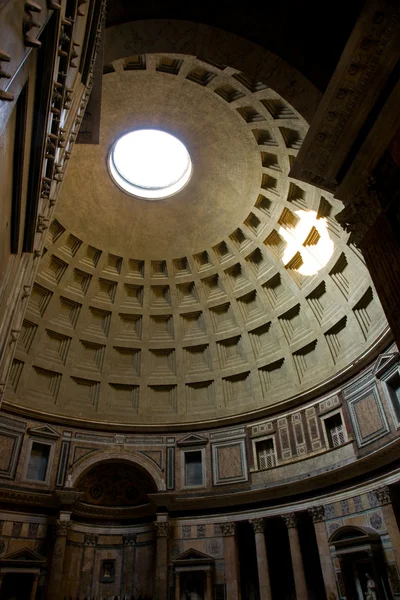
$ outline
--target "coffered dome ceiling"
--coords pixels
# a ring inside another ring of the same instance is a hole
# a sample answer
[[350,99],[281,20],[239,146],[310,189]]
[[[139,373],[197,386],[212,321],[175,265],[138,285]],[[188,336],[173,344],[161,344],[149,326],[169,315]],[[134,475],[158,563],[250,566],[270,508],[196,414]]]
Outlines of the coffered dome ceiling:
[[[74,150],[27,312],[7,394],[10,403],[58,417],[129,426],[156,426],[207,422],[253,414],[270,409],[335,380],[374,345],[387,326],[370,278],[360,256],[334,218],[343,205],[326,193],[288,177],[288,173],[308,128],[305,120],[268,86],[228,67],[208,64],[188,55],[139,55],[107,65],[104,78],[100,145],[78,145]],[[117,138],[130,130],[150,127],[168,131],[184,142],[193,162],[193,174],[187,186],[175,196],[153,203],[124,194],[112,181],[107,170],[108,151]]]

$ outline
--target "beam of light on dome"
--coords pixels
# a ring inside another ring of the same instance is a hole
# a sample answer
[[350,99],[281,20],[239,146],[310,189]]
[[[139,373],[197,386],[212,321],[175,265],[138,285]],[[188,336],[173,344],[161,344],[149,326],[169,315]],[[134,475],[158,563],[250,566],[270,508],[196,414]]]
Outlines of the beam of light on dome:
[[154,200],[168,197],[180,191],[188,182],[192,173],[192,164],[188,151],[182,142],[172,135],[160,130],[144,129],[129,132],[117,140],[110,151],[108,164],[111,176],[120,188],[128,193],[139,197]]
[[296,226],[288,229],[282,226],[279,228],[279,233],[287,244],[282,258],[284,265],[288,265],[293,258],[299,252],[303,263],[295,270],[302,275],[309,276],[314,275],[327,264],[334,252],[334,244],[329,235],[326,218],[317,218],[317,213],[311,210],[309,211],[299,210],[294,212],[299,220]]

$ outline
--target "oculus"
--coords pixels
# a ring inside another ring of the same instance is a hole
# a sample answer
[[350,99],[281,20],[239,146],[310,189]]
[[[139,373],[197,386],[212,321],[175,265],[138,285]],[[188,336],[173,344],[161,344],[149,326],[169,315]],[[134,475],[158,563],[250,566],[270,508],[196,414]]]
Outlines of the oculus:
[[189,182],[192,172],[192,164],[189,153],[184,145],[179,139],[164,131],[152,129],[142,129],[132,131],[120,137],[113,145],[109,153],[108,166],[112,179],[122,190],[131,195],[149,200],[157,200],[172,196],[180,191]]

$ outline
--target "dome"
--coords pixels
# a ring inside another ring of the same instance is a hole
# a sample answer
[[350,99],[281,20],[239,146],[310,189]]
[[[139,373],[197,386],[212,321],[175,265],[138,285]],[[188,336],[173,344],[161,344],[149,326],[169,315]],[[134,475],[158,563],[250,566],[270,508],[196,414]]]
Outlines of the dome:
[[[56,419],[123,427],[196,426],[200,424],[238,420],[275,410],[327,389],[345,377],[372,352],[388,326],[360,253],[334,218],[343,205],[330,194],[291,178],[288,174],[309,126],[300,113],[273,89],[228,66],[210,64],[190,55],[150,55],[118,60],[109,65],[104,77],[100,145],[77,145],[70,160],[55,218],[52,222],[23,327],[7,397],[9,404]],[[184,143],[192,162],[191,180],[177,193],[153,203],[116,187],[106,167],[114,143],[132,130],[161,129]]]

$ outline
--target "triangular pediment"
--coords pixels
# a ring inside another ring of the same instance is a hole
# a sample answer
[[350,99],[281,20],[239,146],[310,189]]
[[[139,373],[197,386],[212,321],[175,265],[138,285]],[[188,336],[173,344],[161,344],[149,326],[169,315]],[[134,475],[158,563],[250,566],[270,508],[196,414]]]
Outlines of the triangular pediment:
[[42,556],[36,552],[28,548],[24,548],[17,551],[1,557],[0,563],[8,562],[6,563],[22,563],[20,562],[29,563],[45,563],[46,559]]
[[177,444],[179,446],[186,446],[205,445],[208,443],[208,439],[202,436],[195,434],[190,434],[178,441]]
[[51,427],[47,425],[43,425],[45,426],[34,427],[30,428],[29,431],[30,435],[33,435],[39,437],[45,438],[56,439],[60,437],[60,435],[56,430]]
[[386,353],[379,355],[374,366],[373,373],[375,377],[379,378],[391,367],[399,361],[399,352],[394,352],[392,353]]
[[188,561],[186,562],[201,561],[201,562],[208,561],[214,561],[213,558],[193,548],[190,548],[175,558],[173,562],[181,562]]

